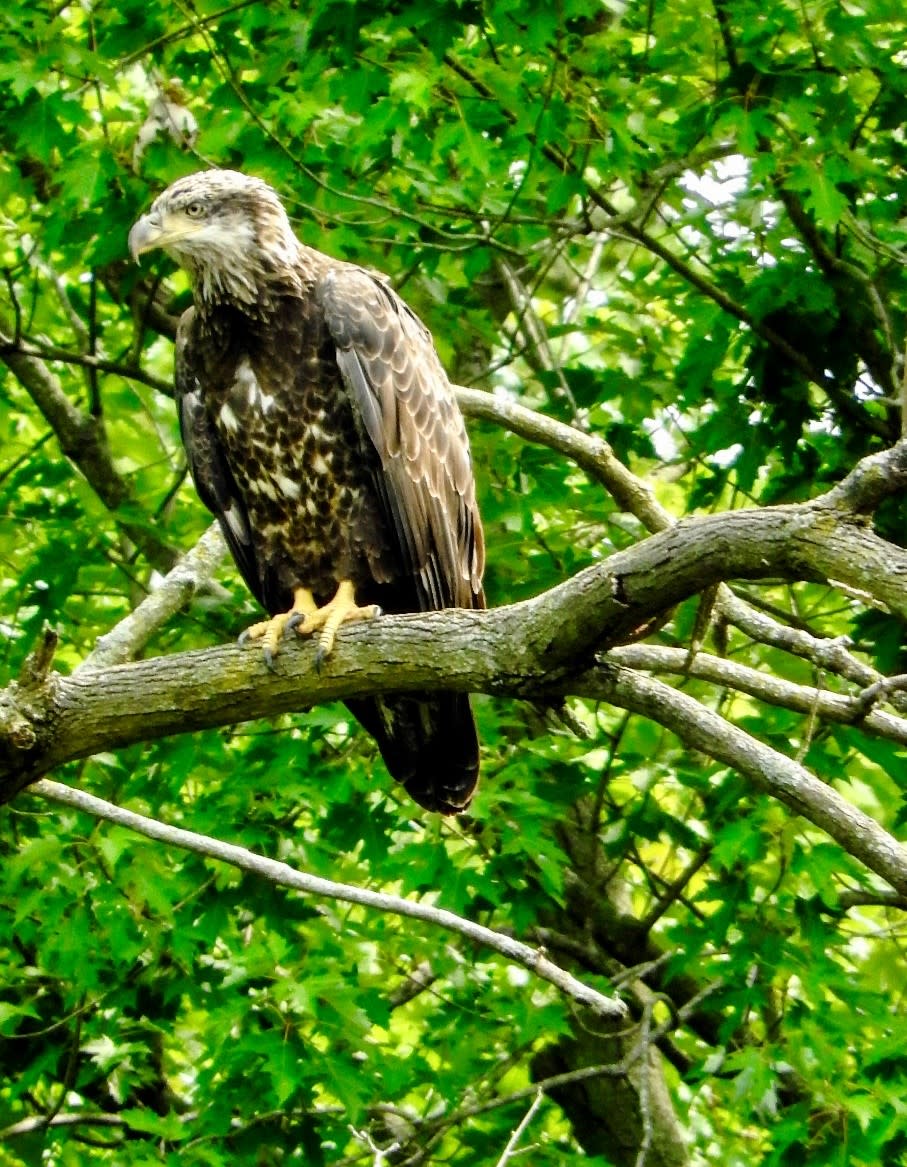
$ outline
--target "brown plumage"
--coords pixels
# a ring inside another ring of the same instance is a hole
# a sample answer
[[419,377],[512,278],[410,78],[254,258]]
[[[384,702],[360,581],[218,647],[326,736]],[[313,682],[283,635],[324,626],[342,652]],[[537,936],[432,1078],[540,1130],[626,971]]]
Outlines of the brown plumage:
[[[129,233],[132,254],[163,246],[193,279],[194,303],[179,323],[176,354],[176,390],[182,435],[197,493],[219,520],[242,577],[273,620],[250,631],[271,651],[288,623],[281,614],[295,609],[303,633],[322,627],[332,597],[337,621],[365,616],[372,604],[389,613],[483,606],[484,546],[465,427],[427,329],[381,277],[299,244],[276,194],[266,183],[231,171],[206,171],[174,182]],[[423,807],[452,814],[468,806],[478,778],[478,742],[468,697],[456,693],[351,700],[350,709],[377,741],[389,770]],[[320,643],[330,652],[334,628],[324,629]]]

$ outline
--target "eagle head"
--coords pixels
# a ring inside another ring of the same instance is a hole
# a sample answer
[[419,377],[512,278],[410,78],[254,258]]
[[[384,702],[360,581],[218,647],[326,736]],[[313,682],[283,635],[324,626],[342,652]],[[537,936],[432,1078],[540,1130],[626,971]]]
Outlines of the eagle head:
[[134,224],[128,238],[129,249],[136,262],[143,253],[161,247],[190,275],[199,305],[227,303],[249,310],[260,307],[276,291],[292,294],[300,289],[296,269],[300,247],[276,192],[264,181],[230,170],[207,170],[179,179],[158,196],[147,213]]

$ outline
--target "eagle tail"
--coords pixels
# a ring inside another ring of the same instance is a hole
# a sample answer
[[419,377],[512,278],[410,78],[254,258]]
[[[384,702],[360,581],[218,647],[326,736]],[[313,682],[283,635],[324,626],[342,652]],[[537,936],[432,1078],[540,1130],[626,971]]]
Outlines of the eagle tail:
[[430,696],[397,696],[348,701],[347,705],[363,726],[376,740],[389,772],[419,805],[428,810],[450,815],[466,811],[478,783],[479,749],[476,727],[468,696],[464,694],[443,693]]

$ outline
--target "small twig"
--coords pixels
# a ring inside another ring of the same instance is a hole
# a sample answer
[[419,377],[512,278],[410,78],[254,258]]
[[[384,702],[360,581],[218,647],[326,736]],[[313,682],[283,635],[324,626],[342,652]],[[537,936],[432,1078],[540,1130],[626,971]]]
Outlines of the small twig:
[[40,639],[23,664],[18,680],[20,686],[28,687],[40,685],[49,674],[59,639],[58,632],[48,624],[44,625]]
[[149,386],[165,396],[173,396],[172,385],[167,381],[146,372],[136,365],[102,358],[92,353],[77,353],[58,346],[14,339],[4,343],[4,352],[8,354],[17,353],[26,357],[34,357],[50,361],[82,367],[93,373],[101,372],[111,374]]
[[803,733],[801,742],[795,756],[795,760],[802,763],[806,757],[811,746],[814,738],[819,718],[819,710],[823,693],[822,683],[823,679],[823,670],[816,670],[816,682],[811,703],[807,715],[806,727]]
[[44,1114],[29,1116],[0,1130],[0,1143],[16,1137],[43,1130],[49,1127],[66,1127],[82,1125],[128,1127],[127,1121],[118,1114],[82,1112],[72,1112],[54,1115],[50,1119]]
[[890,889],[880,889],[872,891],[856,889],[841,892],[835,905],[835,909],[844,912],[852,908],[861,906],[894,908],[907,911],[907,896],[898,893]]
[[651,1087],[650,1078],[652,1067],[649,1060],[651,1010],[648,1006],[643,1012],[639,1028],[639,1040],[637,1044],[639,1051],[639,1071],[638,1094],[642,1132],[642,1136],[634,1167],[645,1167],[654,1137],[654,1125],[651,1107],[650,1091]]
[[371,1167],[384,1167],[389,1155],[397,1152],[400,1148],[399,1142],[395,1140],[391,1145],[383,1149],[377,1146],[369,1131],[365,1129],[360,1130],[351,1124],[347,1127],[357,1141],[363,1143],[374,1156]]
[[542,1089],[538,1088],[528,1110],[512,1133],[495,1167],[504,1167],[515,1154],[520,1139],[532,1120],[540,1106],[545,1096]]
[[894,693],[907,690],[907,674],[899,674],[888,677],[883,677],[864,688],[857,698],[857,717],[865,718],[877,703],[888,698]]
[[907,349],[905,349],[900,388],[900,417],[901,425],[900,432],[902,437],[907,437]]

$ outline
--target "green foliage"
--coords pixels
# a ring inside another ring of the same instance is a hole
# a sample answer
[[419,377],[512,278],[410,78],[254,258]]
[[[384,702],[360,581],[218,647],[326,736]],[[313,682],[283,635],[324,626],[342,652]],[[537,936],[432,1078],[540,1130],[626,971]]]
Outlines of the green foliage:
[[[168,261],[139,273],[125,264],[128,226],[174,177],[209,164],[245,168],[277,185],[306,243],[388,272],[430,326],[453,378],[499,391],[605,439],[674,515],[805,499],[894,438],[907,296],[903,274],[903,16],[900,6],[788,0],[645,5],[499,0],[152,5],[123,0],[118,5],[7,6],[0,20],[1,330],[43,354],[65,400],[101,426],[125,502],[113,515],[11,364],[0,384],[0,612],[5,680],[16,676],[45,622],[63,630],[56,666],[68,671],[146,594],[159,567],[142,534],[176,554],[191,547],[209,522],[186,479],[168,385],[171,349],[144,306],[153,282],[171,318],[188,297]],[[340,880],[418,897],[527,938],[598,986],[638,963],[672,1016],[659,1035],[664,1081],[685,1133],[671,1162],[895,1166],[907,1155],[901,919],[857,860],[708,756],[685,750],[655,722],[578,701],[592,740],[533,726],[534,711],[477,699],[485,779],[472,817],[457,823],[418,819],[341,707],[151,744],[73,764],[57,777],[131,808]],[[0,1165],[378,1163],[376,1148],[393,1147],[386,1162],[496,1163],[530,1103],[535,1057],[577,1031],[593,1039],[590,1065],[620,1060],[614,1044],[542,982],[463,941],[392,916],[307,898],[24,796],[3,811],[0,848]],[[535,594],[642,537],[641,527],[569,461],[485,422],[470,426],[489,548],[488,595],[495,606]],[[683,689],[837,787],[889,830],[904,829],[904,748],[867,732],[687,677]],[[751,588],[766,612],[818,637],[850,636],[865,663],[903,672],[901,623],[826,585]],[[546,1096],[520,1144],[532,1164],[635,1163],[638,1147],[597,1155],[587,1137],[614,1105]],[[255,610],[229,567],[216,595],[204,596],[157,634],[147,653],[171,653],[226,641]],[[727,659],[799,685],[843,686],[801,658],[729,631]],[[155,100],[164,98],[198,122],[198,138],[161,131],[137,148]],[[683,604],[651,641],[688,649],[697,613]],[[878,529],[903,544],[905,502],[891,499]],[[637,1022],[648,1005],[626,980]]]

